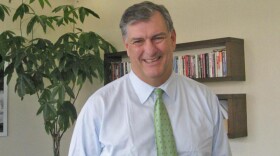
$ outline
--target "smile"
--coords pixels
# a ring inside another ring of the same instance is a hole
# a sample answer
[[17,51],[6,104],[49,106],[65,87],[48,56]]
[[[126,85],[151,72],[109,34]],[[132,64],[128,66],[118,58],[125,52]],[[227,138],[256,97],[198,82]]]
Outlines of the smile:
[[143,61],[146,63],[152,63],[157,61],[162,57],[159,56],[151,59],[144,59]]

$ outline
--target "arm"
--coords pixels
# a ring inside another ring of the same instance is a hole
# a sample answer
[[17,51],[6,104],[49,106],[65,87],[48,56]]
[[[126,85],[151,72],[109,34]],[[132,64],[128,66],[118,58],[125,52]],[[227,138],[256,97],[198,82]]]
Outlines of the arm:
[[226,133],[224,129],[223,119],[220,106],[219,101],[216,97],[215,99],[216,106],[215,119],[214,135],[213,142],[212,151],[213,151],[212,155],[215,156],[231,156],[231,152],[228,140]]
[[100,155],[101,150],[101,146],[99,140],[99,131],[100,125],[99,114],[97,110],[98,108],[94,106],[94,101],[92,97],[86,102],[86,103],[82,110],[81,111],[77,120],[73,134],[69,150],[68,156],[90,156],[94,155],[96,156]]

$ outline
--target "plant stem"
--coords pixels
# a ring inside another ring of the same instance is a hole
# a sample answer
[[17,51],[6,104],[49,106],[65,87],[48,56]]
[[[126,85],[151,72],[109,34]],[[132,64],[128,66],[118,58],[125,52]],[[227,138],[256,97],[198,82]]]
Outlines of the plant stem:
[[60,144],[61,136],[57,133],[52,135],[53,141],[53,148],[54,156],[60,156]]
[[60,156],[60,141],[62,136],[60,134],[59,130],[57,121],[54,123],[54,128],[53,126],[50,130],[53,141],[53,150],[54,156]]
[[75,105],[75,102],[77,99],[82,87],[79,87],[77,94],[73,102],[73,105]]
[[[24,20],[20,19],[20,33],[22,38],[23,36],[22,25],[22,21]],[[23,4],[23,0],[22,1],[21,3]]]

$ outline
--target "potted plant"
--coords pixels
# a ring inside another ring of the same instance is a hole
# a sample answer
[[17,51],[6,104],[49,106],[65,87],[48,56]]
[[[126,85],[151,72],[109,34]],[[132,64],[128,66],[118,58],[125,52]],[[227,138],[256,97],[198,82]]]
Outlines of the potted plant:
[[[8,17],[12,16],[12,21],[19,21],[20,34],[17,34],[10,30],[0,31],[0,39],[1,69],[4,70],[4,74],[7,78],[7,83],[9,83],[12,76],[16,76],[15,91],[22,100],[25,95],[36,95],[40,105],[36,115],[42,114],[43,116],[46,133],[52,136],[53,142],[53,148],[54,156],[60,156],[60,141],[63,135],[75,121],[77,117],[77,113],[74,104],[85,81],[89,80],[92,84],[94,78],[98,78],[103,81],[103,61],[101,58],[102,52],[117,52],[114,47],[95,32],[85,32],[81,29],[75,27],[78,22],[83,23],[86,16],[91,16],[96,18],[100,18],[93,10],[83,7],[76,7],[69,5],[58,6],[54,8],[51,15],[41,15],[34,11],[32,7],[38,1],[43,10],[47,4],[50,8],[52,6],[48,0],[31,0],[27,3],[21,2],[13,14],[13,17],[9,6],[0,3],[0,19],[3,23]],[[63,34],[54,42],[46,38],[36,38],[34,32],[35,25],[40,26],[45,33],[51,29],[55,32],[58,27],[65,26],[73,26],[73,31]],[[12,4],[11,0],[9,0],[9,4]]]

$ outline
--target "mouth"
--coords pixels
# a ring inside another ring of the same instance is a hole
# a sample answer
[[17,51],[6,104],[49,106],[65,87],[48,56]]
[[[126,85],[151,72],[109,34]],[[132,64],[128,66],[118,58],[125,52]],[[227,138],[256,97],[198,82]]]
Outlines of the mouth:
[[143,59],[144,62],[149,64],[152,63],[156,62],[157,61],[162,57],[160,56],[155,57],[150,59]]

